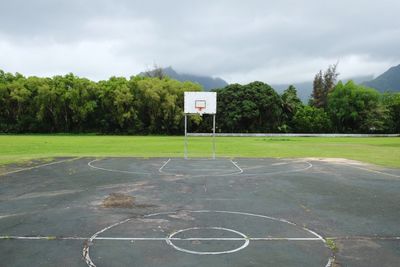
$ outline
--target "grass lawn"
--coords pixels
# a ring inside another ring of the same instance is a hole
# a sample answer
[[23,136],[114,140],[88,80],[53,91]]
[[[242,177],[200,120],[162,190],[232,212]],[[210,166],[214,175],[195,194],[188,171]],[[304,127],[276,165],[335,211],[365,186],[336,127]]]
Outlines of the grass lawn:
[[[0,135],[0,165],[27,161],[40,158],[49,158],[67,156],[88,156],[93,157],[104,156],[166,157],[183,157],[183,137],[175,136],[102,136],[80,135]],[[400,138],[349,138],[303,137],[218,137],[216,141],[217,149],[217,156],[232,157],[317,157],[346,158],[391,167],[400,167]],[[189,137],[189,157],[211,156],[211,137]]]

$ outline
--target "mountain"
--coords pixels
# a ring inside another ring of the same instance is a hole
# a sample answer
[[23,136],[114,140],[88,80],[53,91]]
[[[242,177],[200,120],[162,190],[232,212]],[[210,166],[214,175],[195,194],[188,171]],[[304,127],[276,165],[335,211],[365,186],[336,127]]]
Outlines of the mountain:
[[[292,85],[297,89],[297,93],[298,97],[303,101],[301,102],[307,103],[309,99],[311,96],[313,88],[313,82],[311,81],[307,81],[305,82],[289,84],[271,84],[271,88],[272,86],[278,93],[282,94],[284,90],[288,88],[291,84]],[[359,84],[372,79],[374,77],[372,76],[356,76],[358,77],[354,77],[341,80],[345,83],[350,80],[353,80],[354,82]]]
[[370,81],[362,83],[366,86],[374,88],[381,92],[400,92],[400,63],[399,65],[392,67],[388,70],[376,78]]
[[[204,90],[206,91],[210,91],[211,89],[222,88],[228,85],[228,83],[222,79],[217,77],[218,78],[214,78],[209,76],[203,76],[191,74],[179,73],[175,71],[172,67],[168,67],[166,68],[162,68],[162,72],[166,75],[173,79],[175,79],[183,82],[184,81],[189,81],[193,82],[198,83],[203,86]],[[146,74],[143,72],[138,75],[142,76]],[[155,71],[153,70],[154,71],[150,71],[150,73]]]
[[[350,80],[352,80],[358,84],[362,84],[366,86],[374,88],[381,92],[392,91],[400,92],[400,65],[391,68],[373,80],[373,76],[360,76],[344,79],[341,80],[345,83]],[[215,78],[208,76],[203,76],[191,74],[179,73],[175,71],[171,66],[166,68],[162,68],[163,73],[173,79],[181,81],[189,81],[198,83],[203,86],[205,91],[209,91],[216,88],[223,88],[229,84],[221,78]],[[311,81],[304,82],[296,83],[291,84],[296,87],[299,98],[305,103],[307,103],[312,94],[313,82]],[[288,88],[290,84],[270,84],[278,93],[282,94],[284,90]],[[138,75],[146,75],[144,71]],[[154,72],[154,70],[149,73]]]

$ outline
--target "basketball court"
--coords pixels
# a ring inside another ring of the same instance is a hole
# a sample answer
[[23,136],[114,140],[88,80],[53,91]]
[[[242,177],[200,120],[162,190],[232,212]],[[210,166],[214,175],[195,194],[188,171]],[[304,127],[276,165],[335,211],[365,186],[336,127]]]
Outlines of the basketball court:
[[[398,207],[400,200],[400,174],[398,170],[371,169],[367,166],[300,159],[266,159],[230,158],[204,159],[154,158],[150,159],[134,158],[67,158],[43,165],[2,175],[0,191],[0,245],[2,266],[222,266],[396,266],[400,260],[400,211]],[[127,206],[118,201],[108,206],[103,205],[109,196],[115,195],[132,197],[133,201]]]

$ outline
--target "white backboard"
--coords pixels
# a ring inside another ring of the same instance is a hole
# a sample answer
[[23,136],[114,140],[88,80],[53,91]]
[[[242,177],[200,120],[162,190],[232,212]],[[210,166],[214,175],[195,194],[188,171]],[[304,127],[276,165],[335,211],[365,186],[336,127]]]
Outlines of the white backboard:
[[216,92],[184,92],[184,113],[189,114],[216,114],[216,108],[217,96]]

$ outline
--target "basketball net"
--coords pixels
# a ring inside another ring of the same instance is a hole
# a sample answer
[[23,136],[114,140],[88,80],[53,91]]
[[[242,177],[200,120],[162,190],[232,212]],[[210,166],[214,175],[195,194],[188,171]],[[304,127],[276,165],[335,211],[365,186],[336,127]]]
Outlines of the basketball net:
[[203,114],[203,109],[205,109],[205,107],[195,107],[198,111],[198,112],[200,115],[201,117]]

